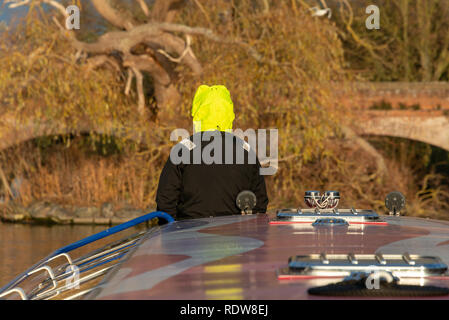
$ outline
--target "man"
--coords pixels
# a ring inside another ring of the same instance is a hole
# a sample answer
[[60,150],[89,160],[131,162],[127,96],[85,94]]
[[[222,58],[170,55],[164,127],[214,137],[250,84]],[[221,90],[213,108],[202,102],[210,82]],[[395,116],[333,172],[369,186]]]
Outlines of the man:
[[182,141],[173,148],[171,154],[162,171],[156,196],[157,210],[165,212],[178,219],[198,218],[236,214],[241,214],[236,205],[236,197],[242,190],[249,190],[255,193],[258,202],[252,212],[265,213],[267,208],[268,200],[264,178],[259,172],[260,164],[254,152],[246,142],[232,134],[232,124],[235,117],[233,110],[233,103],[228,90],[223,86],[210,86],[203,85],[198,88],[193,101],[192,114],[194,125],[194,135]]

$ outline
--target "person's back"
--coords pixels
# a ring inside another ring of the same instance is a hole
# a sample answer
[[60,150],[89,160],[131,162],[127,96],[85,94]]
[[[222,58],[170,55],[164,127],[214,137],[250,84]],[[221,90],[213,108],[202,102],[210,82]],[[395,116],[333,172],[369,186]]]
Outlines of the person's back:
[[255,153],[247,143],[229,132],[234,118],[232,102],[226,88],[219,86],[210,87],[201,86],[195,96],[192,114],[197,132],[188,139],[184,139],[172,149],[171,155],[161,173],[156,199],[157,209],[170,214],[179,219],[227,215],[240,213],[236,205],[236,197],[242,190],[249,190],[255,193],[257,202],[254,212],[265,213],[268,202],[264,177],[259,173],[260,166]]

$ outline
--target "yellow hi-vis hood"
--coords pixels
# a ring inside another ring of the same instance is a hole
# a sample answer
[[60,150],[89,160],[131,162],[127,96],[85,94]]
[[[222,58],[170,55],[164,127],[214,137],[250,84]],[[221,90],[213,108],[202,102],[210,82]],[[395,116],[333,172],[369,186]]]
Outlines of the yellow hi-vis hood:
[[225,86],[220,85],[212,86],[202,85],[198,88],[194,97],[192,109],[192,114],[195,132],[212,130],[227,131],[232,131],[232,124],[235,117],[233,110],[233,103],[230,96],[230,93]]

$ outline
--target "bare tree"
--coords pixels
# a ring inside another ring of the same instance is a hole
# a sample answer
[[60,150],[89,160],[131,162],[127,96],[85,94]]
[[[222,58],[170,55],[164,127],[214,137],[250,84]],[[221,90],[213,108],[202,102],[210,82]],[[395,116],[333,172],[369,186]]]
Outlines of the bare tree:
[[[215,41],[242,46],[257,60],[263,62],[264,60],[254,49],[239,39],[224,39],[214,34],[212,30],[199,27],[190,27],[185,25],[172,23],[177,13],[182,9],[186,2],[185,0],[155,0],[150,9],[144,0],[136,0],[138,6],[148,20],[144,23],[139,23],[133,16],[131,12],[124,12],[116,7],[113,0],[91,0],[97,12],[107,21],[118,29],[117,31],[110,31],[100,36],[96,42],[89,43],[78,40],[74,32],[64,28],[59,20],[53,17],[53,21],[59,26],[61,30],[71,41],[78,57],[86,57],[86,61],[91,69],[107,64],[127,74],[125,94],[129,94],[132,85],[132,81],[135,77],[138,100],[138,111],[141,115],[145,113],[146,102],[143,81],[145,72],[149,74],[153,81],[155,99],[159,109],[163,110],[175,105],[180,102],[180,95],[174,83],[176,76],[175,68],[179,64],[188,66],[196,76],[202,73],[202,66],[191,49],[192,35],[200,35]],[[54,0],[5,0],[12,8],[25,5],[30,5],[32,2],[49,5],[58,11],[66,20],[69,16],[62,4]]]
[[381,10],[381,29],[374,31],[367,31],[365,27],[365,21],[367,17],[364,6],[347,0],[338,0],[339,13],[336,17],[336,21],[345,44],[348,61],[362,70],[368,70],[369,76],[375,80],[428,81],[438,81],[447,80],[449,75],[449,34],[447,30],[449,26],[449,2],[445,0],[418,0],[414,1],[406,0],[379,1],[379,6]]

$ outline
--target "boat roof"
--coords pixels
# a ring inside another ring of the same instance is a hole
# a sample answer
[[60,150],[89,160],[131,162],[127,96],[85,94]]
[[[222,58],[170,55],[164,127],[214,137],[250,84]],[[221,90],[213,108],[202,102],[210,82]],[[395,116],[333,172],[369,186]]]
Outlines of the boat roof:
[[[120,264],[111,271],[95,290],[86,295],[84,299],[157,299],[161,300],[248,299],[264,300],[307,299],[324,299],[307,293],[309,288],[336,282],[335,278],[315,276],[297,278],[293,277],[282,277],[280,271],[288,266],[289,258],[300,255],[324,254],[403,254],[408,251],[411,255],[436,256],[449,266],[449,222],[407,217],[381,216],[384,224],[315,225],[308,223],[295,223],[273,224],[274,215],[258,214],[218,217],[178,221],[149,230],[140,244],[134,248]],[[421,278],[421,284],[449,287],[449,277],[445,276]],[[449,299],[448,295],[438,298]]]

